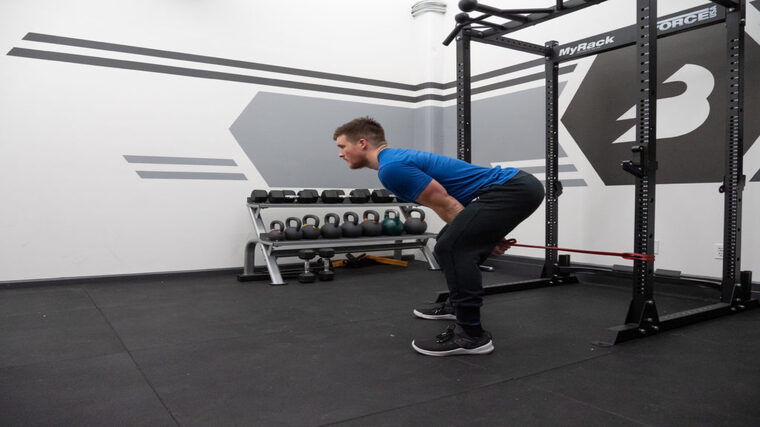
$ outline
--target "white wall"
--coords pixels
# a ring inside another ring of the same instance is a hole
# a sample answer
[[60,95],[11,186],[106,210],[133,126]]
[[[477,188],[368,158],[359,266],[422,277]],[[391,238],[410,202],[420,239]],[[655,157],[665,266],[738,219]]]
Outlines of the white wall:
[[[243,245],[253,234],[243,202],[249,191],[266,183],[230,133],[229,127],[259,91],[408,107],[406,103],[303,90],[43,60],[5,55],[0,56],[0,235],[0,281],[192,270],[242,266]],[[131,2],[17,0],[0,2],[0,49],[4,54],[15,48],[45,50],[379,91],[372,85],[345,83],[245,69],[21,40],[31,32],[239,60],[411,84],[429,81],[454,81],[454,48],[439,45],[452,27],[457,2],[449,0],[446,16],[429,13],[413,19],[409,10],[414,1],[294,0],[277,9],[262,1],[135,1]],[[720,275],[720,262],[712,258],[712,244],[721,241],[722,201],[712,184],[658,186],[657,231],[660,248],[657,267],[715,276]],[[561,199],[560,242],[583,248],[619,251],[632,251],[633,189],[625,187],[604,187],[563,127],[560,142],[590,186],[566,189]],[[633,23],[633,0],[612,0],[583,12],[512,35],[538,44],[550,39],[569,41]],[[148,169],[245,173],[246,181],[160,180],[139,179],[135,171],[148,168],[124,161],[124,155],[140,155],[234,159],[237,167],[155,165]],[[744,203],[743,268],[760,270],[760,230],[755,219],[760,211],[759,183],[748,183]],[[473,68],[475,74],[534,59],[528,55],[473,43]],[[513,233],[522,242],[543,242],[543,215],[541,210]],[[560,101],[565,107],[593,58],[589,58],[561,80],[568,83]],[[672,0],[660,2],[661,15],[696,5],[703,2]],[[760,169],[760,143],[745,158],[747,171]],[[750,7],[748,32],[759,41],[758,12]],[[573,260],[609,264],[625,261],[573,255]],[[452,92],[429,90],[416,93],[385,88],[384,92],[411,95]],[[530,83],[481,96],[494,96],[535,86]],[[308,135],[308,140],[331,144],[330,135]],[[524,1],[492,1],[501,7],[524,6]],[[417,106],[447,106],[452,102],[426,101]],[[534,256],[541,254],[514,249],[513,253]]]
[[[0,56],[0,194],[4,195],[0,217],[0,277],[2,281],[232,267],[242,265],[242,247],[252,235],[249,217],[243,203],[250,190],[265,184],[230,133],[229,127],[261,87],[254,85],[16,57],[5,55]],[[376,2],[349,0],[325,2],[291,1],[284,10],[264,1],[162,1],[107,2],[87,0],[65,2],[37,0],[0,2],[0,49],[5,54],[14,47],[47,50],[278,78],[274,73],[203,64],[26,41],[21,39],[29,32],[33,32],[387,80],[416,83],[422,79],[420,62],[408,45],[413,28],[409,2],[399,1],[381,6]],[[195,166],[191,167],[152,166],[148,168],[126,162],[122,155],[141,155],[235,159],[238,167]],[[140,180],[135,173],[141,169],[245,173],[248,181]],[[290,89],[267,87],[268,91],[304,94]],[[331,142],[331,135],[319,135],[320,139]]]

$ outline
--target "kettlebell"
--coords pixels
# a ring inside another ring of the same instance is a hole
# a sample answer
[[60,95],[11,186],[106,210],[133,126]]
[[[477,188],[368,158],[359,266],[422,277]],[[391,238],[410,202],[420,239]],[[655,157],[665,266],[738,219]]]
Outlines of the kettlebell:
[[[424,211],[418,208],[412,208],[408,210],[406,222],[404,224],[404,229],[408,234],[412,234],[417,235],[422,234],[427,230],[427,225],[424,221],[425,215]],[[413,217],[412,214],[414,212],[418,212],[421,216],[419,218]]]
[[[341,225],[343,237],[354,238],[362,236],[362,227],[358,224],[359,216],[355,213],[350,211],[343,214],[343,224]],[[351,220],[348,220],[350,216]]]
[[[285,222],[286,227],[284,232],[286,240],[301,240],[303,236],[301,229],[301,222],[298,218],[294,217],[288,217]],[[295,226],[291,226],[291,224],[295,224]]]
[[270,223],[270,232],[265,234],[269,240],[276,241],[284,240],[285,238],[284,232],[285,226],[282,221],[275,220]]
[[364,220],[361,224],[362,232],[364,236],[372,236],[370,237],[379,236],[382,234],[382,226],[379,222],[380,216],[378,212],[373,210],[368,210],[363,213]]
[[[301,230],[303,235],[303,239],[318,239],[320,236],[320,231],[318,227],[320,223],[319,219],[316,215],[308,214],[303,217],[303,224]],[[308,219],[314,219],[314,224],[307,223]]]
[[[324,220],[325,224],[321,227],[320,231],[322,236],[327,239],[336,239],[342,237],[342,230],[339,226],[340,218],[337,214],[333,213],[327,213]],[[331,218],[334,221],[330,221]]]
[[381,224],[382,230],[382,234],[387,235],[393,236],[402,234],[404,228],[397,211],[390,209],[385,211],[385,216]]

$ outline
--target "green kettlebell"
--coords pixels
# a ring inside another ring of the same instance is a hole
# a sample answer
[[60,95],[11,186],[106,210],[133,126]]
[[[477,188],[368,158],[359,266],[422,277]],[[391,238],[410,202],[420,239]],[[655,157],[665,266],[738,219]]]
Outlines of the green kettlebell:
[[390,209],[385,211],[385,215],[383,220],[381,224],[382,226],[382,234],[392,236],[401,235],[404,229],[404,227],[400,220],[400,216],[397,211]]

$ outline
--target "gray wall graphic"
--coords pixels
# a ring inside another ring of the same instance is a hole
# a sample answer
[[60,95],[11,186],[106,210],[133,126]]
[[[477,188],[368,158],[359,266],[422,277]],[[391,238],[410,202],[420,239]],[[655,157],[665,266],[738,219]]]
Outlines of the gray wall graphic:
[[[472,145],[471,156],[473,164],[488,166],[493,162],[500,162],[545,159],[545,91],[543,87],[538,87],[472,102]],[[456,106],[443,108],[443,139],[442,150],[433,150],[456,158]],[[559,94],[564,88],[566,83],[559,83]],[[566,157],[565,153],[560,147],[559,156]]]
[[[230,127],[230,131],[270,187],[364,187],[377,188],[381,186],[373,170],[350,170],[344,161],[338,158],[338,150],[332,138],[335,128],[356,117],[368,115],[380,121],[386,130],[386,137],[391,147],[412,148],[456,157],[456,118],[455,106],[409,108],[315,98],[293,95],[259,92]],[[544,88],[536,88],[473,102],[473,132],[472,163],[487,166],[494,162],[543,159],[545,146],[544,127]]]
[[[687,65],[712,75],[715,85],[708,97],[709,113],[705,121],[687,133],[667,138],[663,130],[669,125],[683,125],[683,123],[667,123],[667,120],[691,121],[694,117],[667,117],[657,122],[658,132],[657,154],[659,166],[657,173],[657,183],[687,183],[722,182],[724,173],[727,103],[727,67],[725,63],[725,26],[715,25],[658,40],[658,107],[662,107],[663,101],[670,103],[671,111],[682,110],[696,111],[695,100],[687,91],[687,85],[680,81],[662,83]],[[637,98],[636,87],[635,47],[629,47],[598,55],[563,117],[562,121],[579,145],[606,185],[633,185],[633,177],[620,168],[621,161],[632,159],[631,148],[635,142],[613,143],[635,125],[635,119],[620,118],[635,104]],[[744,148],[746,153],[760,133],[760,121],[756,120],[760,97],[760,83],[756,77],[760,67],[760,46],[750,37],[745,38],[745,117]],[[701,85],[696,85],[689,91],[699,91]],[[745,172],[751,176],[754,170]]]
[[186,170],[195,166],[217,166],[238,167],[237,163],[232,159],[206,158],[180,157],[154,156],[130,155],[123,155],[124,159],[129,163],[138,164],[141,168],[150,167],[145,165],[176,165],[185,170],[179,171],[162,171],[136,170],[137,175],[144,179],[182,179],[205,180],[247,180],[246,176],[241,173],[223,172],[210,172],[190,171]]
[[[23,39],[45,44],[50,48],[57,46],[74,46],[90,50],[91,55],[14,47],[6,54],[13,56],[201,78],[223,80],[328,93],[355,95],[367,100],[386,99],[409,103],[409,107],[390,107],[374,105],[364,102],[346,102],[262,93],[256,97],[230,128],[251,160],[262,173],[270,186],[301,187],[307,181],[312,186],[380,186],[373,173],[366,171],[350,173],[337,157],[337,151],[331,141],[332,130],[338,125],[359,115],[373,115],[386,125],[389,139],[394,146],[415,148],[456,156],[455,107],[415,107],[416,103],[426,100],[450,100],[456,98],[456,82],[408,84],[223,58],[30,32]],[[486,165],[496,161],[543,159],[543,89],[533,89],[473,103],[473,163]],[[377,87],[381,90],[367,90],[301,82],[287,78],[278,79],[96,56],[103,51],[141,55],[145,58],[164,58],[184,61],[189,64],[215,64],[246,70],[261,70],[292,76],[305,76],[335,82],[360,83]],[[160,179],[246,180],[245,174],[236,173],[191,171],[186,168],[195,165],[234,166],[178,157],[159,157],[124,155],[129,163],[184,165],[185,170],[171,171],[136,170],[141,178]],[[506,75],[504,80],[474,87],[471,93],[475,95],[524,83],[543,80],[543,72],[509,78],[511,73],[543,65],[542,58],[472,76],[473,83]],[[427,88],[447,89],[447,94],[414,93]],[[413,92],[405,95],[384,92],[382,88],[402,89]],[[572,73],[576,66],[571,64],[560,68],[560,74]],[[326,170],[315,169],[316,164],[332,165]]]
[[[268,86],[292,88],[323,93],[332,93],[413,103],[429,100],[437,100],[441,101],[453,99],[457,93],[441,94],[430,93],[418,95],[414,94],[406,95],[381,91],[358,89],[322,84],[308,83],[290,79],[281,79],[215,71],[186,67],[171,66],[146,62],[110,58],[44,50],[13,47],[6,55],[28,58],[148,72],[178,75],[189,77],[230,81]],[[147,57],[174,59],[192,63],[221,65],[246,70],[260,70],[295,76],[313,77],[335,82],[359,83],[384,88],[402,89],[416,92],[427,88],[448,89],[455,87],[456,83],[425,82],[418,84],[410,84],[301,69],[230,59],[97,41],[30,32],[22,39],[53,45],[75,46],[98,51],[118,52],[141,55]],[[481,93],[531,81],[543,79],[543,72],[501,81],[473,89],[473,94]],[[472,81],[476,81],[536,66],[536,61],[530,61],[472,77]],[[574,64],[560,68],[560,75],[574,71]]]

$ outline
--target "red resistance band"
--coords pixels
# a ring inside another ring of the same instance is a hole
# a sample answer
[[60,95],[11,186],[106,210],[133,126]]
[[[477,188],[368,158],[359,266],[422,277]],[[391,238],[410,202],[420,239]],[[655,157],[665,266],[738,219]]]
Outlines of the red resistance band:
[[656,256],[637,253],[620,253],[612,252],[592,251],[584,250],[553,247],[539,246],[521,244],[517,244],[517,239],[508,239],[506,242],[509,247],[515,246],[532,248],[556,250],[568,252],[573,252],[590,254],[612,256],[619,256],[625,259],[631,260],[650,261],[654,261]]

